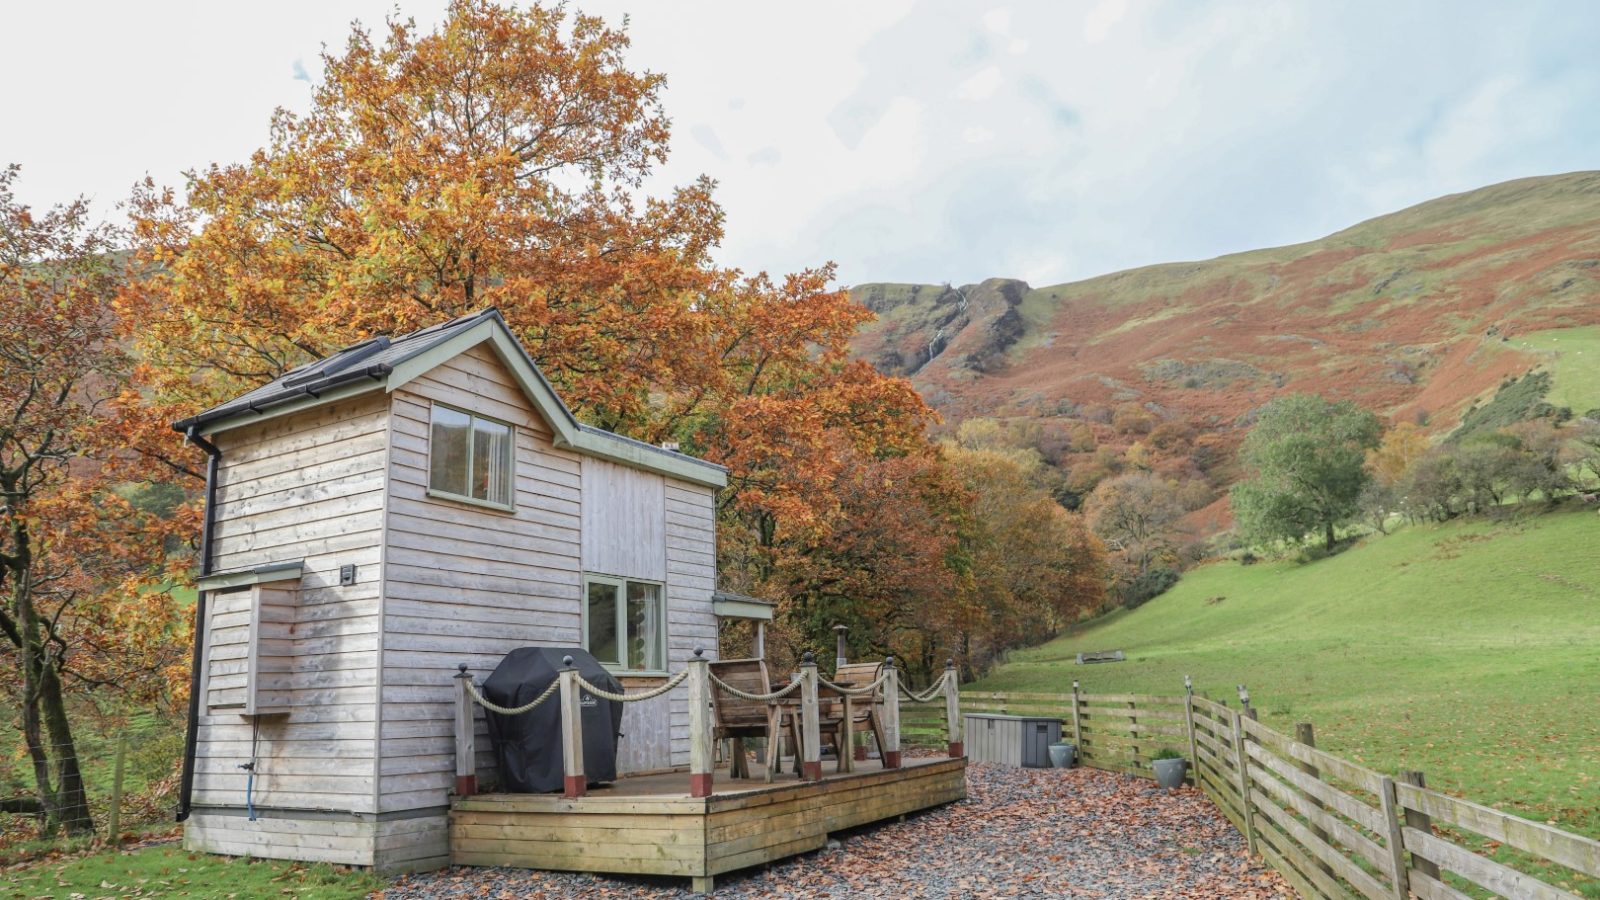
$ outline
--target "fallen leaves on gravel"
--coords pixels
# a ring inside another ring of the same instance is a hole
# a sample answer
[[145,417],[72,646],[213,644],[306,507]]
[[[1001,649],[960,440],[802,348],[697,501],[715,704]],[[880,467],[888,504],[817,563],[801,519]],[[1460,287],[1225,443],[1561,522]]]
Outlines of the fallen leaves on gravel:
[[[839,836],[843,845],[759,868],[718,876],[717,898],[928,898],[932,900],[1031,897],[1267,900],[1294,896],[1280,878],[1246,855],[1243,840],[1199,792],[1188,788],[1168,793],[1146,780],[1094,770],[1019,769],[974,763],[968,767],[968,799],[941,809]],[[495,868],[457,868],[399,879],[373,897],[385,900],[596,900],[625,897],[652,900],[693,897],[685,879],[605,876]]]

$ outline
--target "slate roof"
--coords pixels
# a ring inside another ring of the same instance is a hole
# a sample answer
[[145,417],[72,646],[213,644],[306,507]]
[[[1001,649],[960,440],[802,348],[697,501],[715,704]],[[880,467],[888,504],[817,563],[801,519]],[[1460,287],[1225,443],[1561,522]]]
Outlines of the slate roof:
[[[725,474],[723,466],[579,422],[555,393],[497,311],[492,308],[398,337],[379,336],[347,347],[327,357],[290,370],[273,381],[201,413],[173,423],[173,430],[202,432],[207,425],[253,411],[263,413],[278,405],[316,399],[328,390],[371,379],[374,389],[386,382],[399,366],[492,319],[516,352],[538,383],[534,392],[547,395],[543,412],[547,417],[558,416],[564,421],[550,423],[560,432],[588,434],[602,439],[600,447],[622,448],[631,447],[650,456],[658,456]],[[616,456],[611,449],[601,455]]]
[[326,389],[365,378],[380,380],[389,374],[395,366],[432,348],[488,317],[500,318],[498,311],[492,308],[395,338],[381,335],[344,348],[327,357],[292,369],[274,380],[213,408],[174,423],[172,429],[183,432],[248,411],[262,411],[271,406],[309,396],[314,397]]

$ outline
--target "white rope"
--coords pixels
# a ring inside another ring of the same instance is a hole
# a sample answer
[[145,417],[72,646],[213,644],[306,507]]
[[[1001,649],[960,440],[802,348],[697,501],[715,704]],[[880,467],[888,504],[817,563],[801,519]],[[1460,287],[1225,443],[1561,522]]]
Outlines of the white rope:
[[803,684],[801,680],[792,681],[788,686],[779,691],[766,694],[754,694],[739,689],[727,683],[714,674],[710,674],[710,678],[713,683],[734,696],[747,700],[761,702],[768,702],[780,699],[798,689]]
[[946,680],[942,678],[925,692],[920,694],[911,691],[901,684],[900,689],[903,696],[917,703],[926,703],[941,695],[946,689]]
[[668,692],[683,682],[689,674],[689,670],[685,669],[658,687],[645,691],[632,694],[622,693],[613,693],[597,687],[588,682],[579,675],[575,679],[579,685],[590,693],[600,698],[615,702],[637,702],[652,699]]
[[819,683],[841,694],[851,696],[858,696],[876,692],[887,679],[887,672],[879,675],[877,679],[870,684],[859,688],[846,688],[819,677]]
[[530,711],[548,699],[559,690],[559,681],[553,681],[545,691],[533,700],[522,706],[514,708],[502,707],[484,698],[479,691],[472,678],[464,678],[469,693],[474,701],[488,710],[503,715],[517,715]]

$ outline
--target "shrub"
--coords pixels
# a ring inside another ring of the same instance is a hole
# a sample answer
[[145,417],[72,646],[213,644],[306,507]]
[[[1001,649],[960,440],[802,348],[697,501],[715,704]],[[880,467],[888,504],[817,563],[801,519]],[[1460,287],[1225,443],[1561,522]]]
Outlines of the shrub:
[[1184,755],[1176,749],[1168,748],[1163,748],[1152,755],[1150,759],[1156,760],[1185,759]]
[[1117,593],[1124,608],[1132,609],[1163,593],[1179,580],[1179,573],[1170,567],[1156,566],[1141,573],[1123,585]]

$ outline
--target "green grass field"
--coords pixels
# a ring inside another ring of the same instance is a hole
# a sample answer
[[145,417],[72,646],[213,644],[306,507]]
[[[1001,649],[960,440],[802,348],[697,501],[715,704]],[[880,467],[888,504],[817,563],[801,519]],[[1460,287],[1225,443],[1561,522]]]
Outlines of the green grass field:
[[174,844],[116,853],[108,852],[38,863],[0,873],[0,893],[9,898],[123,898],[127,897],[238,898],[294,897],[303,900],[347,900],[362,897],[384,886],[383,880],[368,873],[322,865],[295,864],[188,853]]
[[[971,690],[1069,691],[1076,678],[1087,692],[1181,693],[1185,673],[1194,676],[1197,691],[1236,703],[1235,685],[1247,684],[1264,723],[1289,731],[1298,720],[1315,723],[1319,745],[1384,772],[1423,769],[1432,786],[1590,836],[1600,836],[1600,552],[1600,520],[1592,510],[1573,510],[1497,523],[1477,522],[1407,528],[1319,562],[1214,563],[1187,574],[1170,592],[1133,611],[1115,614],[1076,633],[1018,654]],[[1129,662],[1081,667],[1072,662],[1077,651],[1126,650]]]
[[1546,399],[1553,404],[1570,408],[1575,415],[1581,415],[1591,409],[1600,408],[1600,327],[1581,327],[1536,332],[1512,338],[1511,344],[1519,349],[1536,353],[1547,358],[1552,375],[1552,388]]

